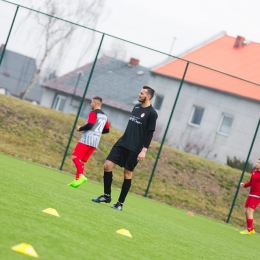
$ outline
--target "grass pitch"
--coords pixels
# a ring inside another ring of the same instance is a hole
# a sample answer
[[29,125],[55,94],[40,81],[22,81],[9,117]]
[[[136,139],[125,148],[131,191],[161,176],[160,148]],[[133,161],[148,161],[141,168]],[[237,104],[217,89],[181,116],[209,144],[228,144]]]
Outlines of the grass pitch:
[[[258,253],[260,238],[259,234],[248,236],[240,235],[237,228],[228,224],[196,215],[191,216],[185,211],[141,197],[129,193],[122,212],[111,209],[111,204],[101,204],[93,203],[91,199],[103,193],[103,185],[89,181],[76,190],[66,185],[74,179],[71,175],[8,156],[0,154],[0,188],[1,192],[0,201],[0,259],[9,260],[18,259],[32,259],[32,257],[12,251],[11,247],[21,243],[27,243],[33,246],[40,259],[56,260],[63,259],[119,260],[130,259],[140,260],[175,259],[216,259],[223,260],[254,259]],[[42,212],[45,208],[55,208],[61,217],[56,217]],[[130,231],[132,238],[117,234],[116,231],[123,228]],[[112,202],[116,202],[120,191],[113,188],[112,195]],[[101,170],[95,174],[103,174]],[[132,185],[136,185],[134,179]]]
[[[163,202],[174,207],[193,211],[197,214],[223,221],[228,216],[241,175],[241,171],[192,154],[179,151],[164,144],[149,191],[147,195],[150,199]],[[12,156],[43,165],[56,169],[60,167],[61,163],[75,119],[75,115],[64,114],[54,110],[34,105],[30,102],[10,96],[0,95],[0,153]],[[89,179],[98,183],[103,182],[102,169],[105,159],[114,144],[123,133],[111,127],[110,133],[103,136],[98,148],[93,154],[87,164],[85,171]],[[144,195],[159,151],[160,143],[152,141],[145,160],[136,167],[134,174],[134,184],[131,188],[131,192],[142,196]],[[245,222],[244,213],[244,205],[249,189],[240,189],[230,221],[231,224],[243,227]],[[72,142],[68,151],[68,158],[65,160],[63,170],[71,174],[75,174],[75,168],[71,161],[70,156],[74,147],[82,134],[74,130]],[[122,171],[119,167],[115,167],[113,173],[114,177],[113,182],[113,187],[120,188],[122,184]],[[255,215],[255,228],[260,231],[260,211],[256,210]],[[85,124],[85,119],[79,117],[78,124],[81,125]],[[245,182],[249,180],[250,174],[246,173],[243,180]]]

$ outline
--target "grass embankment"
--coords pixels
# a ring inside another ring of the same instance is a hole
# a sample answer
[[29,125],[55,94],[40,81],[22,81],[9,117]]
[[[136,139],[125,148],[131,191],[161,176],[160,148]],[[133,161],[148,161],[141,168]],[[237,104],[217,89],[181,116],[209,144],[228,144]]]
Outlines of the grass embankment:
[[[148,195],[149,198],[200,214],[217,219],[225,221],[227,217],[235,194],[241,171],[214,162],[191,154],[186,153],[164,146],[158,163]],[[0,152],[54,168],[59,170],[76,115],[66,115],[56,111],[33,105],[28,102],[11,97],[0,95]],[[86,176],[91,180],[103,182],[103,164],[111,147],[123,132],[112,129],[109,134],[103,135],[99,147],[86,165]],[[146,190],[160,144],[153,141],[148,153],[146,160],[138,165],[135,171],[131,192],[143,196]],[[240,190],[233,211],[230,223],[241,226],[245,226],[244,211],[244,203],[248,190]],[[81,135],[75,131],[72,140],[64,166],[63,171],[74,174],[75,169],[70,157],[71,152]],[[114,176],[113,186],[120,188],[122,181],[122,170],[117,166],[113,172]],[[256,210],[255,217],[256,228],[260,229],[259,214]],[[81,125],[85,123],[84,119],[80,118],[78,124]],[[249,179],[250,175],[246,172],[244,180]]]

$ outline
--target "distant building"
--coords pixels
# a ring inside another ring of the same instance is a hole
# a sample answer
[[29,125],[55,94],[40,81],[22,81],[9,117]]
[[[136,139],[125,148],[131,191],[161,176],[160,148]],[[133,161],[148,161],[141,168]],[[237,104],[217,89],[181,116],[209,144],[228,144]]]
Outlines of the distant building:
[[[180,59],[173,59],[153,69],[148,84],[153,87],[160,98],[160,106],[158,110],[158,118],[157,131],[158,139],[162,138],[180,86],[181,88],[165,142],[171,146],[187,152],[193,153],[225,164],[228,157],[235,157],[246,160],[260,115],[260,75],[259,71],[260,65],[260,44],[248,41],[239,35],[236,39],[225,34],[183,55]],[[260,140],[260,133],[259,133],[250,158],[254,162],[260,155],[258,148]],[[232,78],[226,74],[235,75]]]
[[[20,98],[26,89],[29,85],[34,75],[37,70],[36,63],[35,59],[6,49],[4,54],[0,68],[0,88],[2,88],[12,95]],[[42,90],[38,82],[37,82],[30,92],[29,92],[25,100],[40,102],[41,98]],[[4,48],[4,44],[0,48],[0,57],[2,56]]]
[[[105,56],[103,56],[97,60],[92,76],[91,76],[87,93],[80,115],[85,118],[90,110],[90,100],[95,96],[101,96],[103,99],[103,109],[106,113],[113,128],[124,130],[128,121],[129,116],[134,106],[137,102],[139,92],[147,82],[150,76],[150,69],[144,67],[139,65],[139,60],[133,58],[128,62]],[[80,105],[81,98],[88,83],[93,63],[89,63],[60,77],[47,81],[42,84],[43,92],[42,98],[40,104],[45,107],[51,108],[66,113],[77,113]]]

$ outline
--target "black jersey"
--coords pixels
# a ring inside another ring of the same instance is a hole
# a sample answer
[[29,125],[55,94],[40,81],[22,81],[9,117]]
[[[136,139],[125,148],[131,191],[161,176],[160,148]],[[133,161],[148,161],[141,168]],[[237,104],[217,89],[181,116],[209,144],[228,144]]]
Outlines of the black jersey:
[[158,117],[157,113],[154,108],[150,105],[149,107],[143,108],[140,103],[133,108],[133,109],[129,119],[128,124],[125,131],[123,135],[118,141],[119,144],[123,146],[132,151],[139,153],[143,147],[144,141],[146,137],[147,131],[155,131],[157,117]]

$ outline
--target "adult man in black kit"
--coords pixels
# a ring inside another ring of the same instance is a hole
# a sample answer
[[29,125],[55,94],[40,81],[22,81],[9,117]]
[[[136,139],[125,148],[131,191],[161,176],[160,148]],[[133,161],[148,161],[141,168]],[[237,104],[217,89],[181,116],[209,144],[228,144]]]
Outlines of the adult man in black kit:
[[113,176],[112,171],[115,165],[115,164],[124,168],[124,179],[120,195],[117,203],[111,207],[117,210],[122,210],[125,199],[131,186],[133,172],[138,162],[144,160],[156,127],[156,121],[158,117],[157,113],[151,104],[151,100],[153,97],[155,91],[151,88],[147,86],[144,86],[138,96],[138,100],[141,104],[135,105],[130,116],[128,124],[122,137],[115,143],[106,159],[104,166],[104,194],[91,200],[94,202],[99,203],[101,202],[110,203],[112,199],[111,196],[111,188]]

